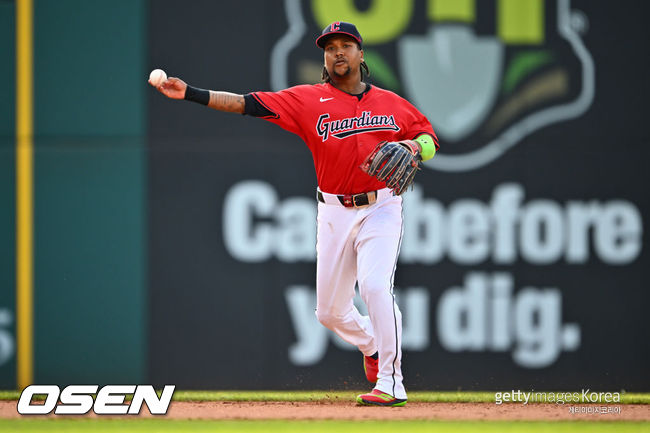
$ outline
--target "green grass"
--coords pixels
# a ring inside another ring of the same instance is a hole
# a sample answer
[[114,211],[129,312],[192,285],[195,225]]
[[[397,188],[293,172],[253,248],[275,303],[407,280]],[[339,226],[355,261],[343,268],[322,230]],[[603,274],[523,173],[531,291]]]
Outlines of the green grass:
[[[303,421],[270,420],[262,421],[243,420],[239,421],[175,420],[152,418],[117,419],[113,418],[50,418],[30,417],[14,419],[0,419],[0,432],[124,432],[201,432],[205,431],[224,432],[314,432],[341,433],[366,431],[376,433],[401,431],[406,432],[466,433],[519,432],[531,433],[544,432],[554,433],[573,432],[583,433],[598,432],[650,432],[650,422],[604,421],[543,421],[538,422],[508,421],[338,421],[331,420]],[[356,391],[177,391],[173,400],[181,401],[347,401],[353,404]],[[409,402],[494,402],[494,392],[421,392],[409,392]],[[641,403],[650,405],[650,394],[634,393],[623,393],[621,404]],[[0,391],[0,400],[17,400],[20,394],[15,391]]]
[[120,420],[113,419],[104,420],[82,418],[58,420],[42,419],[0,420],[0,431],[7,432],[63,432],[70,433],[94,431],[99,432],[204,432],[299,432],[354,433],[365,432],[380,433],[409,432],[464,433],[477,432],[481,433],[520,432],[532,433],[545,432],[553,433],[574,432],[582,433],[603,432],[650,432],[650,423],[622,422],[593,422],[589,421],[559,422],[462,421],[307,421],[189,421],[150,419]]
[[[179,401],[323,401],[354,401],[357,395],[368,390],[359,390],[357,391],[179,391],[175,393],[174,400]],[[409,392],[409,402],[494,402],[494,392]]]
[[[356,395],[368,390],[361,390],[357,391],[176,391],[173,400],[178,401],[323,401],[354,401]],[[466,391],[414,391],[409,393],[409,402],[451,402],[455,403],[476,402],[491,403],[495,402],[495,391],[470,392]],[[650,393],[621,393],[621,404],[650,404]],[[21,394],[17,391],[0,391],[0,400],[17,400]]]

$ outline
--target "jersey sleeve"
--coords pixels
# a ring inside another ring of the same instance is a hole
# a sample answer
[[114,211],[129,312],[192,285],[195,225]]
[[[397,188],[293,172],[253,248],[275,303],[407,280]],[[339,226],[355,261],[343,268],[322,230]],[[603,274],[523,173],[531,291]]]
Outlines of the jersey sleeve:
[[266,108],[256,99],[250,94],[244,95],[245,105],[245,109],[243,114],[248,115],[255,117],[262,117],[262,118],[275,115]]
[[303,99],[298,88],[291,88],[276,92],[253,92],[249,94],[269,112],[268,115],[260,117],[277,125],[288,131],[298,135],[304,139],[304,135],[301,124],[301,113],[303,113]]
[[407,103],[408,107],[408,124],[403,136],[402,139],[411,140],[416,138],[421,135],[426,134],[430,135],[433,139],[437,151],[440,148],[438,139],[429,121],[419,110],[409,103]]

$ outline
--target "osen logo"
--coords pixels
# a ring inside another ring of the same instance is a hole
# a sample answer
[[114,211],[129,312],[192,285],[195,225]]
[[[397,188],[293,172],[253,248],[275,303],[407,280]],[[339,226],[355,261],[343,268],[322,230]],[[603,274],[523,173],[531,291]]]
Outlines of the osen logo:
[[594,62],[580,35],[587,30],[587,20],[583,13],[571,9],[569,0],[422,0],[374,0],[366,10],[359,10],[353,0],[314,0],[307,6],[298,0],[285,0],[285,8],[289,27],[273,48],[271,59],[271,85],[275,91],[297,84],[318,82],[322,65],[314,54],[314,42],[308,35],[316,35],[329,23],[342,20],[355,23],[364,37],[364,57],[371,69],[371,80],[380,86],[401,94],[416,105],[429,119],[444,145],[444,151],[427,163],[426,167],[446,171],[468,171],[487,165],[539,129],[580,116],[590,107],[594,96]]
[[[30,385],[22,391],[16,410],[22,415],[44,415],[53,412],[57,415],[80,415],[87,414],[92,409],[96,415],[138,415],[144,402],[152,415],[163,415],[167,413],[176,385],[166,385],[159,398],[152,385],[109,385],[99,388],[99,385],[70,385],[61,390],[57,385]],[[33,400],[35,395],[42,395],[46,397],[44,403],[34,403]],[[125,403],[127,394],[132,394],[130,405]]]

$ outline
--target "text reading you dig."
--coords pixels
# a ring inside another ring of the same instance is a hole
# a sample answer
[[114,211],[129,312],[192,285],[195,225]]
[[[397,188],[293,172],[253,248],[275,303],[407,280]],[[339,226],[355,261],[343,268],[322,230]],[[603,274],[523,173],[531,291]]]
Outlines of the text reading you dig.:
[[[460,267],[472,266],[458,285],[444,290],[436,306],[430,305],[430,290],[425,287],[405,287],[397,291],[404,314],[403,346],[405,350],[422,351],[430,347],[430,314],[435,311],[438,338],[441,346],[451,352],[511,352],[514,363],[525,368],[542,368],[553,364],[562,352],[578,350],[581,340],[581,329],[578,323],[564,323],[562,316],[562,289],[556,285],[529,285],[516,290],[515,271],[482,272],[475,267],[488,262],[507,267],[521,261],[537,267],[563,262],[572,267],[595,261],[621,267],[635,262],[642,250],[643,225],[640,210],[632,203],[624,199],[596,200],[571,200],[563,203],[552,199],[525,199],[525,187],[517,182],[496,185],[488,202],[472,198],[460,198],[446,205],[435,199],[425,197],[418,186],[404,195],[404,234],[399,263],[409,264],[434,265],[446,259]],[[232,257],[243,262],[258,263],[273,259],[289,263],[315,261],[316,207],[312,198],[296,197],[280,199],[274,187],[266,181],[250,180],[234,184],[226,195],[223,212],[223,230],[225,247]],[[310,286],[294,285],[285,289],[285,297],[297,340],[288,350],[290,361],[296,365],[314,365],[323,359],[330,340],[343,349],[348,347],[319,326],[313,312],[316,291]],[[359,310],[363,311],[363,303],[357,302]]]

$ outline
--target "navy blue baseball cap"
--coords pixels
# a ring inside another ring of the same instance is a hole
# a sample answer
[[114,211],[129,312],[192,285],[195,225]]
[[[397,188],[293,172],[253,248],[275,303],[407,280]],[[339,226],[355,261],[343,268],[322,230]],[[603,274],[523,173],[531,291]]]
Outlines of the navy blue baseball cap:
[[360,47],[362,47],[362,38],[360,34],[355,25],[350,23],[344,22],[333,22],[333,23],[324,28],[320,36],[316,39],[316,43],[319,47],[324,49],[326,40],[332,35],[341,34],[350,36],[356,40]]

